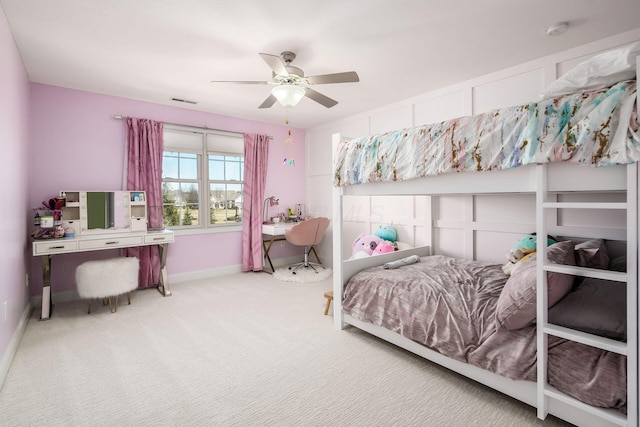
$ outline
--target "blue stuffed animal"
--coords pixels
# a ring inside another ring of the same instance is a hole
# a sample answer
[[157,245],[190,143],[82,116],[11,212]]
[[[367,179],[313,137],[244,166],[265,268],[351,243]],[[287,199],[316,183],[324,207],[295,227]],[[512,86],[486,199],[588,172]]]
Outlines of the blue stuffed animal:
[[[506,255],[508,262],[501,269],[507,274],[511,274],[518,263],[528,258],[528,256],[536,252],[537,246],[537,237],[535,233],[526,235],[519,239],[514,246]],[[547,246],[550,246],[558,241],[549,235],[547,238]]]
[[374,234],[384,240],[391,242],[395,242],[397,239],[397,233],[396,229],[389,225],[380,225],[378,229],[376,230]]
[[[533,234],[526,235],[519,239],[514,246],[514,250],[520,249],[524,252],[528,253],[536,250],[537,244],[537,237],[535,233],[531,233]],[[547,247],[557,242],[553,237],[549,236],[547,238]]]

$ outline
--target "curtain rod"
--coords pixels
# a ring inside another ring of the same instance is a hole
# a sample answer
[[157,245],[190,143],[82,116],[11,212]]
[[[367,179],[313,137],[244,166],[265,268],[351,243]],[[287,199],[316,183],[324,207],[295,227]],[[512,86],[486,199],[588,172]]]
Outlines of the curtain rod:
[[[196,126],[180,124],[176,123],[164,122],[162,123],[173,126],[189,127],[196,128],[206,129],[208,130],[225,132],[234,133],[239,133],[241,132],[236,132],[228,131],[217,129],[209,128],[205,126],[200,127]],[[128,116],[124,115],[114,115],[113,118],[117,120],[123,120],[128,118]],[[269,134],[268,138],[273,141],[274,137],[270,135]],[[221,135],[224,136],[229,136],[227,135]]]

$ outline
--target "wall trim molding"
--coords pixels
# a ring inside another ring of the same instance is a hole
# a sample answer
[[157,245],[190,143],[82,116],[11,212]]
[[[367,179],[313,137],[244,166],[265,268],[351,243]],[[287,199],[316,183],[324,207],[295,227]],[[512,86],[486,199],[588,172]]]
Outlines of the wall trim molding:
[[[587,55],[596,54],[620,46],[637,41],[640,36],[640,29],[636,28],[626,32],[594,41],[559,52],[538,58],[509,67],[438,88],[383,106],[312,127],[306,130],[306,135],[325,130],[335,133],[342,127],[351,122],[358,120],[368,120],[370,123],[373,117],[407,106],[445,96],[458,91],[466,91],[474,87],[494,82],[512,77],[538,69],[548,70],[552,67],[556,68],[559,63]],[[370,131],[367,135],[374,133]],[[551,76],[545,77],[551,79]],[[371,131],[371,122],[369,128]]]
[[[216,277],[226,276],[235,274],[242,273],[241,264],[229,266],[170,275],[168,276],[170,287],[182,283],[199,280],[204,280]],[[55,292],[52,296],[55,300],[55,304],[81,300],[76,290],[69,290],[67,291]],[[303,256],[293,256],[275,259],[271,259],[275,268],[286,266],[303,260]],[[42,295],[36,295],[31,298],[30,307],[37,308],[41,307],[42,299]],[[52,315],[55,316],[55,307]]]
[[27,304],[21,316],[20,320],[4,353],[0,362],[0,389],[2,388],[3,384],[18,348],[18,346],[23,336],[33,309],[32,304]]

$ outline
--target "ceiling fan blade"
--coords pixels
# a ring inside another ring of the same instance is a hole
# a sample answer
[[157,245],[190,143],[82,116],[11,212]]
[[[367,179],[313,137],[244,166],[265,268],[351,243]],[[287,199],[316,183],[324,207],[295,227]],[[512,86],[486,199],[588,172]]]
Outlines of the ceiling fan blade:
[[348,72],[338,73],[312,76],[306,77],[310,84],[325,84],[338,83],[359,82],[359,77],[357,73],[353,71]]
[[282,59],[278,56],[264,53],[258,53],[263,59],[275,73],[277,75],[284,76],[288,76],[289,74]]
[[262,81],[211,81],[211,83],[225,83],[244,84],[269,84],[272,82]]
[[335,106],[338,102],[316,91],[309,88],[305,88],[305,96],[315,101],[328,108]]
[[277,100],[275,96],[271,95],[265,99],[265,101],[257,108],[269,108],[274,105],[274,104]]

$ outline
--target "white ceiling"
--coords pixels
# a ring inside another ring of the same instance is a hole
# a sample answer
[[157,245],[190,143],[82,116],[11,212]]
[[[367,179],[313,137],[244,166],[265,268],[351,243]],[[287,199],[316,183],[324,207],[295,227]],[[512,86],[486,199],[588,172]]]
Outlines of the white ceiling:
[[[425,92],[640,27],[640,2],[635,0],[302,0],[285,2],[252,0],[0,0],[30,79],[35,82],[279,124],[288,118],[292,127],[307,128],[402,100]],[[270,86],[210,83],[211,80],[271,80],[271,70],[257,53],[278,54],[286,49],[298,54],[293,64],[303,69],[307,75],[357,71],[361,82],[312,86],[316,90],[340,102],[335,107],[328,109],[306,98],[288,112],[278,104],[269,109],[257,108],[269,94]],[[568,21],[571,27],[563,36],[550,37],[545,34],[547,27],[559,21]],[[198,105],[192,106],[171,101],[172,97],[196,101]]]

